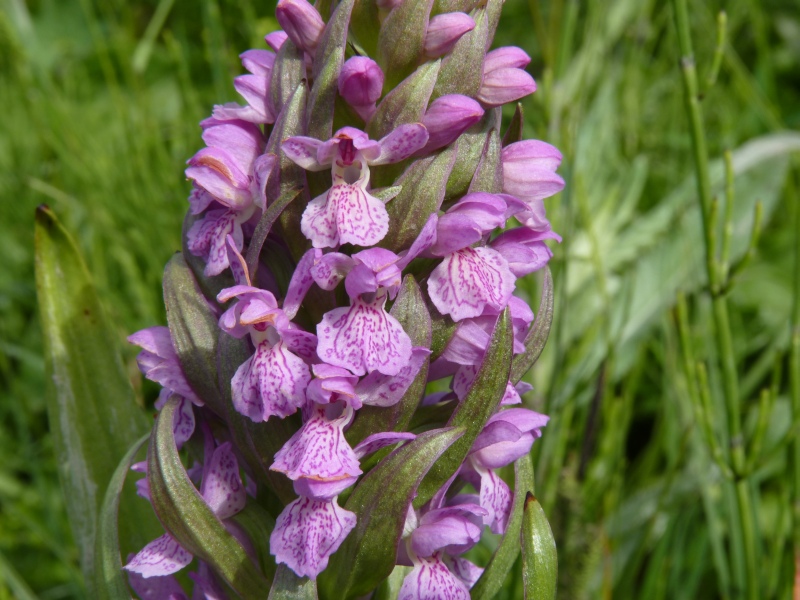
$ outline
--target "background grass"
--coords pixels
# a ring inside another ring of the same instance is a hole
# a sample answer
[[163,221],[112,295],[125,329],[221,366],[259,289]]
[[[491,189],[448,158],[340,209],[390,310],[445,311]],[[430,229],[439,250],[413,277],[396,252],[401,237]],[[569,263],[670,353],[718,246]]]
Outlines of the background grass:
[[[529,52],[539,91],[525,101],[526,134],[555,143],[564,153],[565,192],[548,202],[548,214],[565,241],[555,249],[556,321],[545,353],[533,372],[529,404],[553,417],[535,450],[538,495],[554,527],[560,551],[560,598],[736,598],[741,591],[740,575],[729,565],[731,513],[725,502],[726,481],[707,451],[689,395],[673,310],[679,291],[688,295],[692,344],[697,358],[710,364],[713,427],[723,437],[721,383],[718,379],[687,120],[684,109],[674,22],[670,5],[657,0],[608,0],[604,2],[507,0],[495,45],[516,44]],[[271,2],[236,1],[0,0],[0,374],[0,598],[68,598],[80,596],[79,568],[59,490],[43,399],[43,364],[34,288],[32,242],[34,206],[49,203],[78,239],[120,336],[165,321],[160,285],[163,266],[177,248],[189,186],[182,175],[185,160],[201,146],[198,123],[214,104],[237,99],[230,80],[242,71],[236,55],[248,47],[263,47],[262,35],[277,28]],[[788,444],[795,432],[789,392],[794,226],[800,180],[797,157],[800,120],[800,13],[794,0],[692,2],[691,23],[703,97],[715,193],[722,195],[722,151],[732,150],[735,175],[732,254],[736,260],[745,253],[756,199],[764,203],[764,228],[756,254],[735,280],[729,299],[747,440],[757,431],[759,391],[771,389],[761,447],[748,446],[754,468],[749,480],[756,504],[762,597],[789,597],[794,574]],[[721,70],[713,86],[707,81],[716,49],[716,17],[721,8],[728,14],[728,43],[721,48]],[[153,395],[137,375],[131,347],[126,349],[132,378],[144,398]],[[532,277],[527,290],[535,299],[538,281]],[[506,597],[520,597],[511,583]]]

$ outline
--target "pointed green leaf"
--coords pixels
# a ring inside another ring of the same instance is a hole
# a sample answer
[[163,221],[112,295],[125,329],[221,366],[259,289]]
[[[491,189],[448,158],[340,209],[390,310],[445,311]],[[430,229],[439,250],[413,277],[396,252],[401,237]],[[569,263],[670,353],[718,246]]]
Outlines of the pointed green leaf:
[[482,84],[484,56],[490,40],[489,36],[489,25],[485,8],[477,8],[470,13],[476,25],[474,29],[461,37],[448,55],[444,57],[439,76],[434,90],[432,99],[449,94],[461,94],[471,97],[477,97]]
[[514,384],[518,383],[531,367],[535,364],[542,352],[547,341],[553,318],[554,296],[552,275],[550,270],[547,266],[544,271],[544,278],[538,312],[524,342],[525,352],[514,357],[511,372],[511,380]]
[[402,124],[420,122],[424,115],[439,72],[441,60],[436,60],[422,65],[383,98],[371,119],[366,130],[371,139],[380,139]]
[[298,87],[306,76],[306,69],[303,51],[297,48],[290,40],[286,40],[278,51],[273,67],[270,84],[271,99],[276,113],[280,114]]
[[[491,129],[488,134],[480,159],[478,166],[470,183],[469,192],[476,192],[480,191],[492,193],[501,193],[503,186],[503,176],[501,158],[501,148],[499,134],[497,129]],[[500,122],[500,113],[495,118],[498,123]],[[496,112],[500,109],[494,109]]]
[[299,577],[289,568],[284,564],[279,565],[267,600],[317,600],[317,585],[315,581],[305,577]]
[[285,208],[296,198],[301,194],[302,189],[289,189],[276,200],[269,205],[262,215],[254,231],[246,253],[246,262],[248,270],[254,285],[257,285],[257,271],[259,257],[265,241],[273,226]]
[[178,401],[174,396],[165,405],[158,416],[148,451],[148,479],[153,507],[165,528],[181,545],[198,558],[210,564],[216,573],[244,599],[261,599],[270,583],[254,564],[238,540],[230,533],[202,498],[190,480],[178,454],[175,442],[172,424]]
[[403,581],[408,574],[412,571],[412,567],[400,565],[396,565],[389,577],[382,582],[373,595],[372,600],[398,600],[399,594]]
[[367,56],[377,56],[378,35],[380,30],[380,23],[377,3],[373,0],[356,0],[354,6],[351,19],[350,30],[351,35]]
[[378,40],[378,56],[377,61],[383,69],[385,76],[384,89],[392,89],[404,78],[412,72],[417,65],[424,61],[424,45],[429,16],[434,0],[416,0],[412,2],[404,2],[391,11],[382,24]]
[[488,138],[493,130],[499,126],[499,110],[487,110],[481,120],[459,137],[456,143],[457,152],[454,164],[446,186],[445,203],[461,197],[466,193],[479,166]]
[[488,420],[495,412],[504,394],[508,382],[513,346],[512,327],[509,309],[506,308],[498,319],[482,363],[471,387],[464,399],[460,402],[447,424],[450,427],[466,427],[466,433],[447,450],[431,469],[419,489],[418,495],[414,502],[415,506],[420,506],[429,500],[461,466],[474,442]]
[[[132,444],[149,428],[146,416],[136,405],[133,392],[119,353],[120,340],[110,327],[89,274],[74,241],[47,207],[41,205],[36,211],[35,234],[36,280],[45,351],[48,413],[67,511],[79,550],[81,565],[90,588],[93,582],[95,542],[98,512],[107,486],[120,461]],[[125,547],[147,543],[133,523],[146,520],[146,506],[135,505],[125,509],[121,538]]]
[[309,136],[321,140],[326,140],[332,137],[335,101],[338,91],[338,77],[343,64],[349,23],[354,0],[343,0],[336,8],[334,13],[323,32],[316,53],[313,68],[314,83],[309,96],[307,113],[308,121],[307,128]]
[[457,324],[453,321],[449,315],[441,315],[431,302],[427,304],[431,316],[432,324],[431,354],[430,361],[436,360],[446,348],[457,328]]
[[213,411],[220,415],[225,414],[217,382],[216,361],[219,330],[217,318],[202,293],[192,272],[181,254],[177,253],[170,259],[165,268],[163,282],[164,299],[170,333],[184,373],[193,390]]
[[558,569],[556,544],[548,521],[540,504],[533,494],[529,492],[526,498],[521,535],[521,542],[523,562],[524,596],[525,600],[552,600],[556,597],[557,587],[557,575]]
[[451,146],[441,152],[415,161],[406,171],[397,182],[402,188],[399,194],[386,205],[390,220],[389,232],[381,245],[396,252],[409,248],[419,234],[430,215],[438,211],[444,198],[445,188],[452,169],[456,151],[455,146]]
[[330,560],[330,565],[317,581],[328,597],[345,599],[367,594],[392,572],[395,564],[397,544],[401,537],[408,509],[422,478],[447,448],[464,434],[464,426],[426,432],[387,456],[361,480],[348,499],[345,508],[357,514],[357,525]]
[[489,600],[495,597],[502,587],[520,552],[520,535],[523,517],[523,511],[527,494],[533,491],[533,467],[530,455],[526,454],[515,462],[515,486],[511,514],[504,534],[484,572],[470,591],[470,597],[474,600]]
[[515,143],[523,139],[524,118],[522,104],[517,102],[515,112],[503,138],[502,143],[504,147],[513,143]]
[[277,171],[273,173],[267,183],[268,197],[279,198],[293,189],[303,189],[302,195],[294,201],[281,213],[279,220],[283,236],[290,248],[293,258],[297,261],[305,251],[308,245],[300,229],[300,218],[310,198],[307,191],[305,171],[288,158],[281,150],[281,143],[290,136],[306,135],[306,105],[308,90],[305,80],[301,80],[297,85],[274,124],[265,152],[274,153],[279,157]]
[[95,582],[95,597],[101,600],[117,600],[130,598],[130,593],[123,574],[118,529],[118,516],[120,501],[126,477],[135,459],[136,455],[148,439],[149,433],[143,436],[133,445],[120,462],[106,490],[98,521],[98,535],[96,541]]
[[269,539],[275,524],[275,519],[255,500],[250,499],[242,511],[230,518],[247,533],[255,551],[259,566],[269,580],[273,580],[276,573],[276,565],[274,556],[270,552]]
[[[355,421],[346,433],[348,442],[353,446],[372,433],[388,431],[405,431],[422,399],[426,387],[429,364],[428,356],[418,374],[402,398],[397,404],[387,407],[363,406],[358,412]],[[420,290],[413,276],[407,274],[403,280],[403,284],[390,312],[396,318],[410,338],[413,346],[431,347],[431,319]]]

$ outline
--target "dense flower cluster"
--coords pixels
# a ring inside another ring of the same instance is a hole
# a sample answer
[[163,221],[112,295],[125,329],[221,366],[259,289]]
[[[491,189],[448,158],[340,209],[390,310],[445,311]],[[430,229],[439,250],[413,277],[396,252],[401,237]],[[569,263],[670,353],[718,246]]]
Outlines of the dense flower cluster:
[[[429,86],[419,114],[410,116],[392,97],[433,64],[444,79],[446,62],[461,44],[478,44],[496,17],[479,2],[461,1],[464,11],[428,15],[418,56],[397,88],[389,88],[386,56],[365,57],[357,44],[342,47],[336,76],[325,89],[321,81],[330,76],[333,14],[322,15],[304,0],[280,0],[276,13],[283,30],[265,36],[270,49],[249,50],[240,56],[247,73],[233,82],[246,103],[215,106],[212,117],[202,122],[204,147],[188,161],[186,176],[193,184],[185,243],[187,262],[203,261],[195,274],[217,292],[206,299],[222,333],[240,340],[250,353],[230,380],[229,396],[235,411],[256,423],[300,417],[300,425],[272,458],[269,469],[290,479],[296,496],[276,516],[268,547],[276,560],[300,576],[316,578],[356,525],[357,515],[339,505],[339,495],[359,481],[365,456],[415,438],[409,431],[372,431],[353,446],[345,435],[366,405],[385,410],[401,401],[420,374],[428,383],[449,381],[449,390],[418,397],[417,406],[431,407],[464,401],[482,365],[497,318],[508,308],[513,325],[515,354],[522,353],[534,315],[525,301],[514,295],[517,279],[544,267],[552,255],[545,240],[560,240],[545,216],[543,200],[561,190],[559,150],[541,141],[517,140],[490,151],[492,141],[499,141],[499,106],[533,93],[536,84],[524,69],[530,59],[520,48],[508,47],[480,53],[480,79],[469,94]],[[513,495],[496,470],[527,454],[548,418],[518,405],[530,385],[509,381],[497,410],[483,426],[460,469],[425,505],[408,510],[405,531],[397,546],[397,564],[413,566],[400,591],[400,599],[467,598],[482,569],[459,556],[477,543],[485,526],[498,535],[506,531]],[[210,425],[227,419],[212,410],[185,373],[168,327],[153,327],[129,337],[143,349],[138,360],[144,375],[164,387],[157,409],[172,396],[181,399],[172,429],[178,449],[195,434],[202,440],[203,461],[189,471],[204,502],[246,549],[252,544],[231,518],[259,495],[262,482],[237,448],[235,436]],[[168,532],[127,561],[131,585],[142,597],[185,597],[171,575],[192,562],[192,555]],[[402,288],[406,276],[418,284],[432,314],[452,325],[453,333],[441,352],[416,343],[390,309]],[[425,187],[413,190],[415,167],[451,152],[439,193]],[[204,597],[222,597],[209,566],[202,561],[193,578]],[[390,22],[405,3],[376,1],[381,22]],[[416,193],[427,210],[413,224],[407,199]],[[297,111],[297,95],[307,93],[306,84],[312,89],[305,111]],[[330,126],[324,139],[311,135],[326,118]],[[286,74],[293,59],[302,72],[295,82]],[[292,196],[280,214],[269,213],[288,194]],[[149,499],[147,480],[141,481],[139,494]],[[336,11],[352,10],[353,3],[342,2]],[[270,219],[268,232],[257,233],[265,219]],[[469,176],[459,183],[458,169]],[[403,208],[391,207],[405,197]]]

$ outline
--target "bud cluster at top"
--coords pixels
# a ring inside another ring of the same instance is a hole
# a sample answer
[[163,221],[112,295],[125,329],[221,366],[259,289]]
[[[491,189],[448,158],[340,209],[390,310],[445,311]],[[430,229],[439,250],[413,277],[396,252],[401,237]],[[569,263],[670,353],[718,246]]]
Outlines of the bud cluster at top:
[[[265,36],[266,47],[240,54],[245,73],[233,82],[244,103],[219,104],[201,125],[204,147],[189,160],[185,175],[192,183],[183,252],[221,332],[244,358],[220,390],[237,414],[258,425],[252,435],[274,435],[269,425],[284,420],[292,430],[265,467],[250,462],[226,412],[205,397],[176,350],[175,331],[159,326],[136,333],[129,340],[143,348],[138,361],[144,374],[164,387],[158,408],[171,399],[179,404],[173,429],[178,448],[196,435],[203,449],[201,462],[190,472],[205,503],[247,549],[253,545],[232,517],[264,494],[273,494],[276,477],[290,480],[295,499],[281,502],[269,540],[270,553],[299,576],[317,578],[357,523],[357,514],[339,505],[339,496],[357,483],[376,460],[365,458],[388,446],[408,443],[431,424],[408,431],[414,412],[464,403],[481,369],[499,316],[507,310],[513,327],[512,355],[522,354],[534,316],[526,302],[514,294],[518,279],[544,267],[553,255],[545,240],[561,241],[546,218],[543,200],[563,189],[558,150],[545,142],[521,139],[519,113],[501,141],[501,106],[535,92],[526,53],[517,47],[490,48],[502,1],[453,0],[446,11],[434,0],[355,2],[280,0],[275,14],[283,30]],[[400,599],[465,598],[483,570],[460,556],[479,541],[484,526],[501,535],[508,523],[513,495],[496,470],[527,454],[548,418],[517,405],[530,386],[509,380],[502,397],[486,399],[494,408],[459,469],[424,505],[408,509],[405,530],[396,543],[397,563],[413,567],[400,589]],[[182,597],[172,574],[190,563],[193,557],[169,531],[127,561],[131,586],[143,597]],[[440,345],[392,307],[415,298]],[[202,561],[192,577],[202,593],[222,595],[212,564]],[[150,498],[147,478],[139,484],[140,495]]]

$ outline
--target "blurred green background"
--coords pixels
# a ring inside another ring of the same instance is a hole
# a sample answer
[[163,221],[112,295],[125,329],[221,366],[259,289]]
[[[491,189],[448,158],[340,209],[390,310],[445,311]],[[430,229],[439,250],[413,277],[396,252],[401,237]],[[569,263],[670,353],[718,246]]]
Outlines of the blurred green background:
[[[691,396],[674,313],[678,292],[687,294],[689,341],[697,360],[709,364],[710,420],[714,434],[724,440],[724,406],[716,359],[688,123],[684,106],[677,40],[671,4],[657,0],[507,0],[494,45],[519,45],[529,53],[539,90],[524,101],[527,134],[556,144],[564,153],[565,191],[546,205],[555,229],[565,237],[552,263],[556,289],[555,322],[547,348],[530,377],[535,389],[525,401],[553,418],[535,448],[537,493],[553,526],[560,551],[560,598],[739,598],[742,575],[737,572],[725,478],[709,453]],[[264,47],[262,35],[277,29],[271,0],[184,0],[0,0],[0,419],[0,598],[73,598],[81,595],[79,566],[60,493],[45,411],[41,330],[38,324],[33,271],[33,213],[37,204],[48,203],[78,239],[120,339],[137,329],[165,322],[160,283],[164,263],[177,248],[189,186],[182,174],[185,160],[201,146],[198,123],[215,104],[237,99],[230,80],[242,71],[237,55],[249,47]],[[746,479],[753,495],[761,594],[766,598],[790,597],[794,577],[791,450],[796,429],[790,394],[794,255],[800,174],[800,50],[800,13],[796,0],[692,1],[690,13],[716,196],[723,198],[722,153],[731,150],[736,195],[731,212],[731,254],[734,262],[746,253],[756,200],[764,206],[762,234],[752,259],[738,272],[728,297],[750,468]],[[133,348],[124,349],[134,385],[143,397],[153,396],[136,372]],[[727,13],[727,42],[717,47],[717,14]],[[710,81],[715,54],[722,60],[716,81]],[[533,276],[527,290],[535,298],[538,282]],[[511,581],[506,596],[522,597]]]

